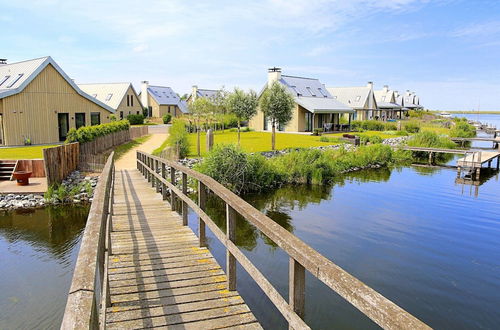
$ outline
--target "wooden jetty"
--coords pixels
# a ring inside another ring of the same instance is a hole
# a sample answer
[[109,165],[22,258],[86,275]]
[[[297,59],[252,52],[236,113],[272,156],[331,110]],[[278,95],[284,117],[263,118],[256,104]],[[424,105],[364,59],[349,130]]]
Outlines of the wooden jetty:
[[[333,263],[259,211],[211,178],[181,165],[141,152],[137,152],[137,171],[115,171],[111,154],[100,177],[83,236],[63,319],[61,329],[150,328],[158,327],[180,329],[262,328],[237,291],[236,263],[243,267],[293,329],[310,329],[304,321],[305,306],[306,270],[315,277],[381,327],[387,329],[430,329],[425,324]],[[237,214],[249,222],[264,234],[289,256],[289,294],[286,300],[235,244]],[[222,231],[204,211],[208,193],[217,196],[226,203],[226,232]],[[207,248],[206,239],[206,226],[226,249],[225,273]],[[188,208],[198,216],[198,237],[188,226]],[[197,184],[197,203],[187,194],[188,180]]]
[[484,166],[482,165],[487,163],[487,165],[490,169],[494,159],[496,159],[496,169],[499,170],[500,166],[500,152],[496,151],[489,151],[491,152],[483,151],[478,151],[473,153],[465,155],[465,157],[458,159],[457,164],[457,176],[460,177],[463,169],[468,169],[471,174],[475,176],[474,180],[479,180],[480,176],[481,168]]

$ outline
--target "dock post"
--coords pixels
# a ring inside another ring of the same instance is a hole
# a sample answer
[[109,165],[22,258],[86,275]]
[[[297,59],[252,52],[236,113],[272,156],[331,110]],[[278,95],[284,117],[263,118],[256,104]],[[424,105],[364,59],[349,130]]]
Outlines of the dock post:
[[461,176],[461,168],[459,165],[457,168],[457,178],[460,178]]
[[[172,188],[171,190],[171,207],[172,211],[176,211],[177,209],[175,204],[176,202],[176,196]],[[175,177],[176,172],[175,168],[171,167],[170,168],[170,172],[171,182],[175,187],[176,181],[176,175]]]
[[292,257],[290,257],[289,266],[289,304],[292,309],[303,319],[305,310],[305,268]]
[[[200,208],[204,211],[205,211],[206,205],[206,189],[205,185],[201,182],[199,180],[198,185],[198,204]],[[198,216],[199,224],[199,246],[201,247],[205,247],[206,245],[206,235],[205,224],[204,220],[199,217]]]
[[475,171],[475,179],[478,180],[480,179],[480,173],[481,167],[477,167]]
[[[187,204],[183,199],[182,204],[182,213],[183,225],[186,226],[188,225],[188,206]],[[182,173],[182,191],[185,196],[187,196],[187,192],[188,178],[186,173]]]
[[[226,248],[226,265],[227,287],[227,291],[236,291],[236,260],[230,251]],[[227,239],[235,243],[236,237],[236,211],[228,204],[226,204],[226,221],[227,225],[226,228],[227,234],[226,232]]]
[[428,161],[429,165],[432,165],[433,159],[433,152],[429,152],[429,159]]
[[498,156],[497,159],[497,164],[496,169],[499,170],[500,168],[500,156]]

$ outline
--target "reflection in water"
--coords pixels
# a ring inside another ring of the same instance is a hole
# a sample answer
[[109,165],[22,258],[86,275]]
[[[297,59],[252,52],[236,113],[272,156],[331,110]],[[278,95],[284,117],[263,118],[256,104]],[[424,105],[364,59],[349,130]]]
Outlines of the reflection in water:
[[0,329],[6,328],[58,328],[62,317],[80,240],[85,224],[88,213],[88,206],[60,206],[41,209],[1,212],[0,217],[0,266],[2,270],[2,276],[0,280]]

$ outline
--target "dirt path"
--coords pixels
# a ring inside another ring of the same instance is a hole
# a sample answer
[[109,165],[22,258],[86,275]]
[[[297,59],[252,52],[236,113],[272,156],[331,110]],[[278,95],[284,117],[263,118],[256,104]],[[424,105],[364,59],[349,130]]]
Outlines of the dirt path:
[[148,140],[142,144],[130,150],[125,154],[118,160],[117,160],[115,164],[116,170],[128,169],[132,169],[136,168],[136,151],[138,150],[150,153],[157,148],[164,142],[168,135],[169,134],[152,134]]

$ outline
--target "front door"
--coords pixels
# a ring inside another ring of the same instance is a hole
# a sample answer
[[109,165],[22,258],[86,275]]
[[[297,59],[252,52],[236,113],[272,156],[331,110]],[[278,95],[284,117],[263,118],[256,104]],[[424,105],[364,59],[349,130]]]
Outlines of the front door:
[[59,137],[59,141],[65,141],[69,130],[69,114],[67,113],[58,113],[58,127]]

